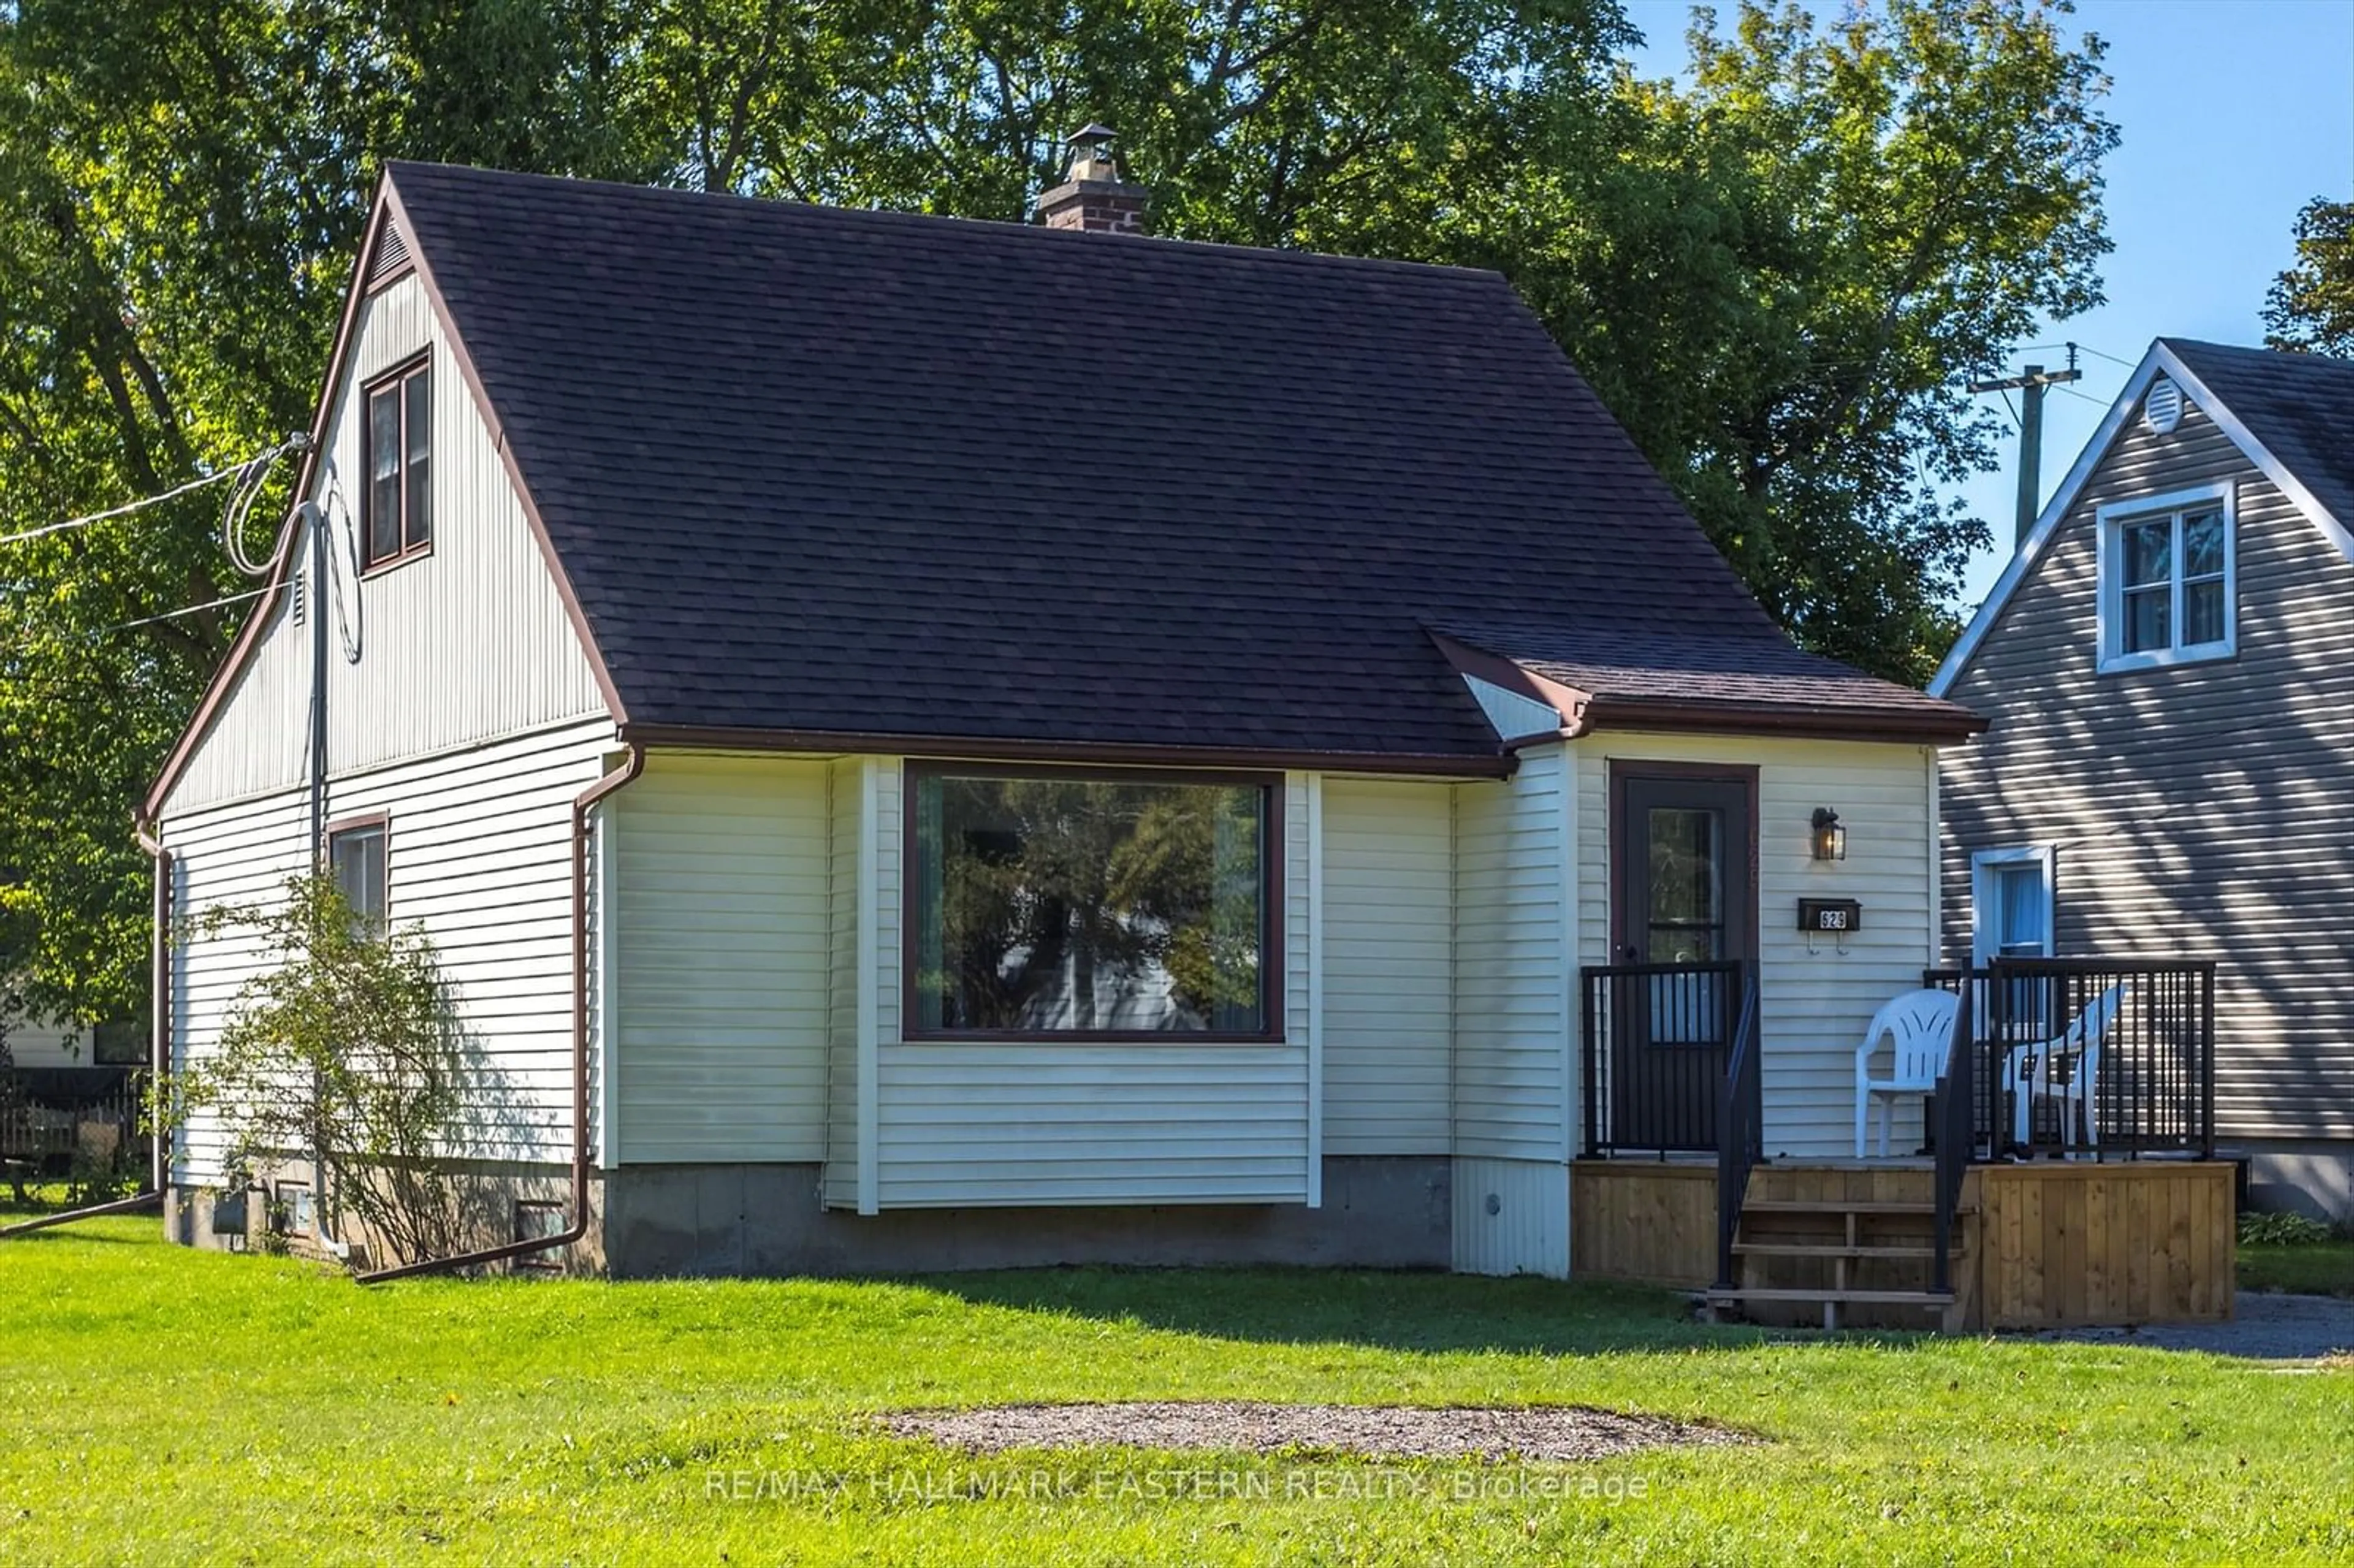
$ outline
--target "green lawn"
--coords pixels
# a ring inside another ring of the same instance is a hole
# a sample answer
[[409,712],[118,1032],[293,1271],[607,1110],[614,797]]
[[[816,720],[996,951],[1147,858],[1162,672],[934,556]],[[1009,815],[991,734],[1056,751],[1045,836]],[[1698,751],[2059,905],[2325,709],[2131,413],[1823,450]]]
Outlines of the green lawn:
[[[2292,1370],[2098,1345],[1766,1335],[1688,1323],[1670,1298],[1632,1289],[1374,1274],[1044,1271],[894,1283],[419,1281],[368,1291],[296,1262],[171,1249],[143,1217],[0,1243],[0,1563],[924,1563],[942,1564],[1769,1563],[2345,1561],[2354,1547],[2354,1371]],[[1321,1498],[1215,1501],[1121,1496],[1176,1468],[1293,1476],[1288,1462],[1096,1451],[1060,1461],[1061,1498],[942,1497],[971,1460],[865,1430],[861,1414],[885,1407],[992,1401],[1195,1396],[1412,1403],[1580,1402],[1733,1424],[1769,1441],[1553,1467],[1337,1467],[1316,1472]],[[1617,1498],[1528,1495],[1566,1480]],[[1484,1479],[1484,1500],[1451,1495]]]
[[2354,1241],[2334,1241],[2299,1245],[2241,1245],[2238,1250],[2238,1277],[2241,1288],[2354,1297]]

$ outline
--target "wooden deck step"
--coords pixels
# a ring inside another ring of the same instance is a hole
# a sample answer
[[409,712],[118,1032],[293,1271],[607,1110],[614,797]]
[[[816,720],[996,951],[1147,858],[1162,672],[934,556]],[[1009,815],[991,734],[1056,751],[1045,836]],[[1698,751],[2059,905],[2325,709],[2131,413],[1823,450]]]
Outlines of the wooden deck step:
[[[1824,1242],[1736,1241],[1733,1249],[1735,1254],[1808,1258],[1840,1258],[1909,1260],[1928,1260],[1935,1257],[1935,1247],[1929,1245],[1884,1245],[1869,1244],[1843,1245]],[[1957,1237],[1954,1255],[1962,1255]]]
[[1744,1202],[1743,1214],[1913,1215],[1934,1217],[1935,1211],[1935,1202],[1820,1200],[1750,1199]]
[[1711,1287],[1705,1294],[1710,1302],[1766,1301],[1911,1305],[1944,1307],[1956,1299],[1952,1291],[1869,1289],[1747,1288],[1738,1287],[1728,1289]]

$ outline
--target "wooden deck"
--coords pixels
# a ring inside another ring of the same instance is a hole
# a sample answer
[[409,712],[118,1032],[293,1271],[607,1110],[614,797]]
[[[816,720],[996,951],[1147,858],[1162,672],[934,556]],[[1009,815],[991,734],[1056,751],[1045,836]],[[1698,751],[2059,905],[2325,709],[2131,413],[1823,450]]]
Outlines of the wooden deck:
[[[2226,1319],[2232,1312],[2235,1226],[2232,1168],[2227,1162],[2152,1161],[2048,1161],[1977,1166],[1967,1175],[1956,1220],[1952,1270],[1955,1298],[1945,1325],[1964,1330]],[[1776,1161],[1755,1171],[1746,1200],[1743,1232],[1758,1248],[1740,1257],[1744,1286],[1774,1291],[1917,1289],[1926,1278],[1935,1172],[1926,1160],[1878,1161]],[[1572,1273],[1640,1280],[1700,1290],[1713,1283],[1716,1271],[1715,1167],[1712,1161],[1578,1160],[1571,1168]],[[1922,1314],[1865,1312],[1853,1319],[1921,1327]],[[1805,1322],[1810,1314],[1793,1308],[1787,1319]]]

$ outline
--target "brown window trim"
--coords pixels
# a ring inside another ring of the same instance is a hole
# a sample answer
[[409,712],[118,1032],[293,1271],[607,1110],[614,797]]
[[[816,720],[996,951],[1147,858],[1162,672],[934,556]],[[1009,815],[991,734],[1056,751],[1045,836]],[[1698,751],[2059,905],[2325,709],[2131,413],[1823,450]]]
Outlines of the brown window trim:
[[[1038,1044],[1282,1045],[1288,1043],[1285,950],[1288,914],[1285,877],[1287,810],[1284,775],[1269,772],[1102,766],[1076,767],[908,760],[903,764],[900,858],[900,1040],[911,1044]],[[1257,1032],[1209,1031],[928,1029],[917,1026],[918,1004],[916,967],[908,959],[917,939],[918,875],[915,873],[917,782],[924,778],[1057,779],[1071,781],[1246,786],[1263,789],[1267,803],[1262,883],[1265,943],[1260,979],[1267,1029]]]
[[381,830],[384,846],[384,922],[388,928],[392,920],[393,895],[390,819],[388,810],[377,810],[328,821],[322,826],[320,842],[315,846],[318,869],[321,874],[333,877],[332,844],[337,837],[349,832],[371,829]]
[[[438,527],[420,544],[408,545],[406,508],[407,483],[406,397],[401,399],[403,423],[401,487],[403,514],[399,530],[401,547],[389,555],[370,560],[367,551],[373,525],[373,438],[370,406],[375,395],[387,387],[402,383],[420,370],[433,370],[433,355],[429,347],[410,355],[362,384],[357,407],[361,452],[359,468],[361,503],[358,512],[358,552],[362,564],[362,581],[433,555]],[[429,430],[429,459],[432,456],[431,438]]]

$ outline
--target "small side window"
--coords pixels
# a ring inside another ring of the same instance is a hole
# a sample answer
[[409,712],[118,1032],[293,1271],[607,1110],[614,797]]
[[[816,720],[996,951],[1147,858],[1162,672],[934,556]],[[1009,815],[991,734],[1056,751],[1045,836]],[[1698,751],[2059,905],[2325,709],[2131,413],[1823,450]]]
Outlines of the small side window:
[[337,887],[356,915],[376,929],[382,929],[387,916],[387,824],[381,820],[330,831],[328,838],[328,863]]
[[2051,847],[2035,847],[1980,852],[1973,856],[1974,959],[1981,966],[1996,959],[2047,957],[2053,955],[2055,907],[2054,855]]

